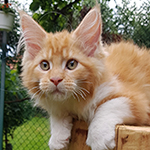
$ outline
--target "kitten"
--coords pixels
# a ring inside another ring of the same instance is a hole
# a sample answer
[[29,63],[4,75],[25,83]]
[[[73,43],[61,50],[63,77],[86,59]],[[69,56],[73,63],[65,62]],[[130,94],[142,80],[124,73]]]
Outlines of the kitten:
[[72,121],[73,115],[85,121],[89,124],[88,135],[86,143],[90,146],[92,150],[104,150],[113,149],[115,146],[115,126],[118,124],[127,124],[150,125],[150,57],[149,52],[144,49],[140,49],[131,43],[122,42],[104,47],[101,42],[102,24],[101,16],[98,6],[92,9],[85,17],[76,30],[70,33],[66,31],[54,33],[46,33],[32,18],[25,14],[21,14],[21,23],[24,39],[19,42],[19,47],[23,44],[25,44],[25,51],[23,57],[22,64],[23,68],[22,73],[22,77],[23,85],[29,90],[29,94],[35,99],[35,104],[43,108],[48,111],[50,115],[51,131],[51,137],[49,143],[50,150],[56,150],[65,149],[67,146],[71,137]]

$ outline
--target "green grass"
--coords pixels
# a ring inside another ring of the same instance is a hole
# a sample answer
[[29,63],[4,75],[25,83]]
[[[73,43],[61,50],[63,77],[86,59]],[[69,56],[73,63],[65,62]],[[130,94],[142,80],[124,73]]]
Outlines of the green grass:
[[48,119],[39,117],[34,117],[33,119],[27,122],[21,126],[16,129],[14,133],[14,138],[8,142],[11,143],[13,146],[13,150],[49,150],[48,143],[50,136],[49,124]]

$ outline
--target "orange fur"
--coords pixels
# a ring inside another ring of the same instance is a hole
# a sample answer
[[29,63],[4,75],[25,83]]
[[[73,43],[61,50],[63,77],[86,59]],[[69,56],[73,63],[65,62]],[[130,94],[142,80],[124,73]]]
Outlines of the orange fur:
[[137,120],[136,123],[139,124],[150,124],[150,120],[149,116],[150,110],[150,63],[150,56],[149,51],[145,49],[141,49],[133,44],[128,42],[120,42],[107,47],[109,52],[109,55],[106,60],[106,66],[111,73],[116,76],[117,76],[119,82],[121,83],[121,87],[120,92],[123,96],[130,98],[130,101],[131,109]]
[[[70,33],[66,31],[58,32],[54,34],[45,32],[38,24],[26,15],[22,16],[22,21],[25,39],[26,40],[26,50],[23,57],[23,70],[22,75],[23,85],[28,89],[31,96],[36,99],[36,104],[42,107],[51,113],[51,112],[65,109],[70,113],[78,116],[78,117],[82,116],[84,109],[92,100],[96,93],[96,89],[102,84],[114,80],[113,86],[114,90],[102,100],[96,103],[97,107],[98,107],[107,101],[121,96],[129,98],[129,102],[130,108],[135,117],[134,123],[139,124],[150,124],[150,91],[150,57],[149,52],[145,49],[141,49],[129,42],[122,42],[103,47],[100,40],[101,32],[101,18],[98,10],[96,8],[91,11],[92,15],[92,19],[90,13],[86,16],[89,19],[85,19],[74,32]],[[62,90],[66,95],[51,97],[51,90],[52,86],[50,80],[53,77],[58,77],[63,80]],[[78,68],[72,71],[68,71],[66,67],[62,67],[64,62],[66,63],[69,59],[74,59],[79,63]],[[39,65],[44,59],[52,64],[51,69],[45,72],[40,69]],[[80,90],[75,93],[71,92],[78,87]],[[37,30],[36,32],[32,31],[35,25]],[[33,24],[31,28],[29,24]],[[96,22],[93,18],[97,19]],[[88,30],[85,30],[87,26]],[[62,102],[60,99],[61,96]],[[115,89],[119,88],[119,90]]]

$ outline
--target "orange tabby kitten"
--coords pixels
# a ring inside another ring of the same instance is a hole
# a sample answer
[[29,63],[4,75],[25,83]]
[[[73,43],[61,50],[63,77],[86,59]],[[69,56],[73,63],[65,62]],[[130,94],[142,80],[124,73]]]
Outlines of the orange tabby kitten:
[[51,137],[49,143],[50,150],[59,150],[67,148],[71,134],[73,115],[89,123],[88,135],[86,144],[90,146],[92,150],[104,150],[113,149],[115,146],[115,128],[116,124],[127,124],[150,125],[150,57],[149,52],[130,43],[123,42],[109,46],[103,47],[101,40],[102,24],[100,12],[98,7],[95,7],[87,14],[76,30],[70,33],[66,31],[54,33],[46,33],[32,18],[25,14],[21,14],[21,22],[24,39],[19,42],[19,47],[23,44],[25,44],[25,51],[22,62],[23,70],[22,75],[23,85],[29,90],[29,94],[35,99],[35,104],[47,110],[50,114],[51,132]]

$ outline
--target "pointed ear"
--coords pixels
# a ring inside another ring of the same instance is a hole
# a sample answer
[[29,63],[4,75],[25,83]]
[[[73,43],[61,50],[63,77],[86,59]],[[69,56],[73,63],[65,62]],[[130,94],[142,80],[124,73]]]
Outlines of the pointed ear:
[[95,51],[99,48],[100,44],[100,40],[102,28],[102,22],[101,20],[100,9],[98,5],[91,10],[90,11],[85,17],[77,28],[73,33],[73,39],[74,37],[77,41],[80,47],[87,56],[94,56]]
[[42,48],[44,40],[46,37],[46,33],[42,27],[29,16],[26,14],[21,12],[20,14],[21,18],[21,24],[23,35],[23,45],[25,42],[26,51],[28,55],[29,59],[33,59]]

